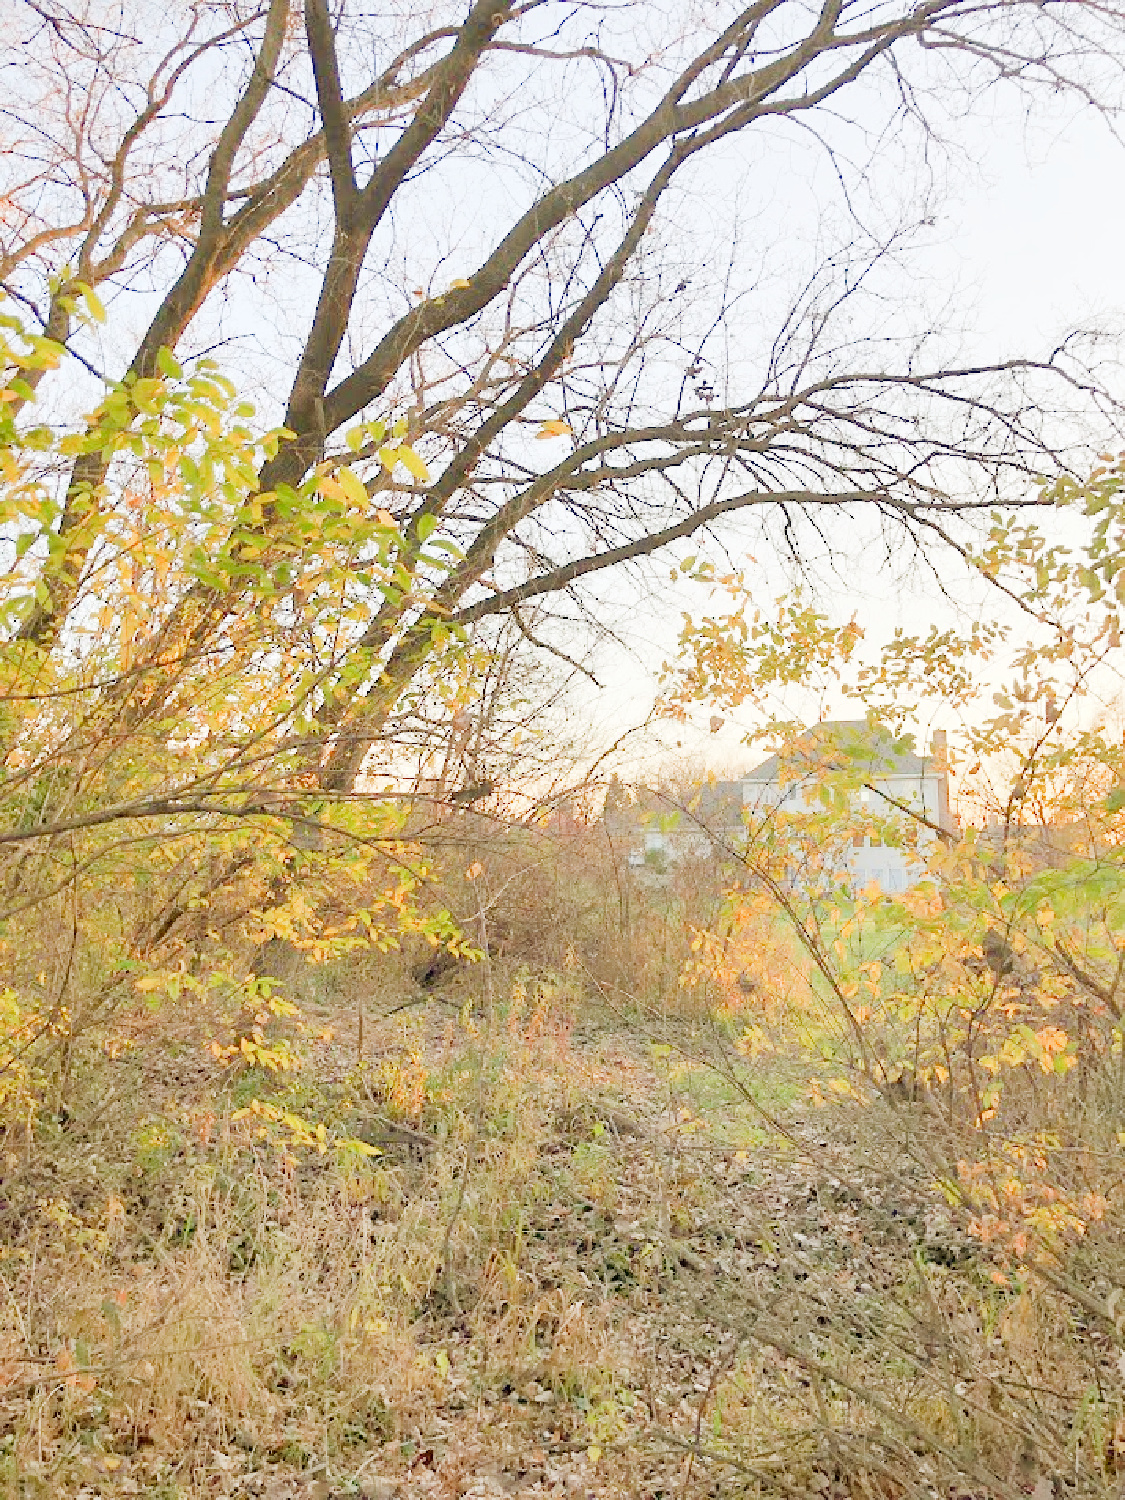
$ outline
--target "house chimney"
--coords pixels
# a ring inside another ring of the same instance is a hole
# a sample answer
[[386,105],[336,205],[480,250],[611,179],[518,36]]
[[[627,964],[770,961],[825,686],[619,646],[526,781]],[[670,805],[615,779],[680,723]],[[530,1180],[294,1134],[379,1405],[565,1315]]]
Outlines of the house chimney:
[[949,783],[947,751],[947,733],[943,728],[932,731],[931,740],[931,763],[930,772],[937,776],[937,824],[952,833],[956,827],[949,804]]

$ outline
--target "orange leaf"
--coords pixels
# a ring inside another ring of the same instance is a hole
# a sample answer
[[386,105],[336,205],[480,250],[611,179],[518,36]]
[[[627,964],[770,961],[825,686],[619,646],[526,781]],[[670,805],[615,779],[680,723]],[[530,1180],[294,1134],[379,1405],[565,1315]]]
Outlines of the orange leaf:
[[94,1377],[79,1372],[68,1349],[64,1348],[59,1351],[55,1361],[58,1372],[62,1375],[67,1386],[85,1392],[93,1391],[97,1383]]

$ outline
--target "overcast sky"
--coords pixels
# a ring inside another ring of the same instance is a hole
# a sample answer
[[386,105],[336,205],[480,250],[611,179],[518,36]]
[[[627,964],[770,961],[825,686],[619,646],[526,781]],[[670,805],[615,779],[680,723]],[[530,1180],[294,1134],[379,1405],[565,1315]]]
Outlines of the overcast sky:
[[[981,358],[1030,353],[1044,355],[1073,329],[1101,330],[1103,372],[1124,396],[1125,381],[1117,367],[1125,323],[1125,210],[1118,187],[1125,167],[1125,148],[1101,114],[1062,100],[1053,111],[1040,111],[1031,122],[1014,106],[996,114],[989,128],[958,142],[959,154],[942,185],[933,230],[910,256],[924,295],[939,303],[950,292]],[[707,595],[703,589],[667,584],[649,601],[621,587],[633,663],[623,655],[602,659],[606,693],[580,696],[584,707],[596,713],[603,732],[616,732],[644,718],[653,697],[652,674],[674,651],[681,608],[700,615]],[[935,593],[919,578],[910,588],[888,591],[886,577],[853,565],[830,604],[840,621],[855,613],[873,642],[898,625],[918,629],[944,613]],[[695,727],[671,727],[636,742],[639,760],[681,749],[725,768],[751,760],[740,739],[756,723],[751,713],[733,716],[717,736],[709,732],[710,709],[701,705]],[[793,713],[811,720],[822,710],[844,717],[849,705],[836,694],[825,700],[814,692],[790,695]],[[925,738],[932,724],[920,723],[917,729]]]

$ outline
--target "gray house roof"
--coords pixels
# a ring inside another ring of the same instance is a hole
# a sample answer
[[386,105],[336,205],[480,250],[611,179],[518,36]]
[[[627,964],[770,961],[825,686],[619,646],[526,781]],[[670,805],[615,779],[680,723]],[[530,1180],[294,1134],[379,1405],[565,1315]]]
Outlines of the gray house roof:
[[787,750],[771,756],[747,773],[744,781],[767,785],[799,778],[803,773],[812,774],[831,768],[850,770],[868,778],[905,777],[922,777],[933,768],[932,758],[918,756],[913,749],[913,737],[908,735],[896,740],[886,731],[861,720],[823,721],[802,733]]
[[644,818],[679,816],[682,829],[695,826],[716,828],[731,823],[741,823],[743,802],[741,781],[705,781],[698,784],[686,798],[682,807],[672,798],[650,789],[641,789],[635,803],[625,809],[628,820],[634,822]]

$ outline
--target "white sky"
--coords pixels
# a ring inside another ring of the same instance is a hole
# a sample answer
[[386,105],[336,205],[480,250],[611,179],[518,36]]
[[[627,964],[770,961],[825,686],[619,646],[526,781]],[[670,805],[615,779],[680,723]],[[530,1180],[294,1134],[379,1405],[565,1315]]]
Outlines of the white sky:
[[1093,326],[1119,334],[1125,305],[1122,253],[1125,211],[1117,184],[1125,167],[1125,151],[1103,117],[1088,109],[1076,115],[1068,110],[1061,118],[1024,129],[1016,119],[998,127],[981,162],[981,183],[970,186],[946,208],[951,229],[950,256],[962,265],[978,289],[975,306],[982,337],[991,335],[997,345],[1046,344],[1072,327]]
[[[1101,114],[1063,103],[1030,123],[1013,110],[978,133],[976,160],[962,158],[944,185],[930,243],[913,254],[920,285],[939,298],[958,289],[953,300],[982,359],[1017,354],[1045,354],[1072,329],[1098,329],[1106,336],[1102,354],[1117,392],[1125,392],[1125,379],[1113,373],[1125,320],[1125,202],[1117,188],[1125,168],[1125,149]],[[618,593],[627,619],[623,627],[636,658],[630,664],[620,654],[603,662],[605,693],[580,692],[581,712],[594,715],[606,735],[643,721],[653,698],[652,675],[674,652],[681,608],[700,616],[707,593],[701,588],[668,584],[653,601]],[[915,631],[948,616],[933,591],[886,592],[876,574],[853,571],[833,602],[833,612],[842,622],[855,613],[873,642],[900,625]],[[742,748],[741,736],[756,725],[753,713],[734,714],[717,736],[709,732],[710,707],[702,705],[693,726],[669,726],[637,743],[638,767],[675,753],[699,756],[722,769],[754,762],[760,753]],[[791,696],[793,715],[846,717],[857,711],[838,696],[823,700],[813,693]],[[924,739],[931,725],[917,725]]]

